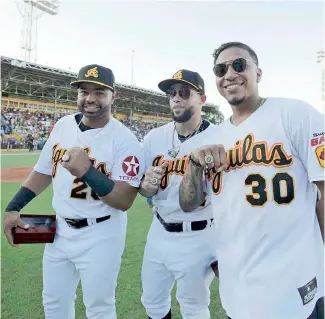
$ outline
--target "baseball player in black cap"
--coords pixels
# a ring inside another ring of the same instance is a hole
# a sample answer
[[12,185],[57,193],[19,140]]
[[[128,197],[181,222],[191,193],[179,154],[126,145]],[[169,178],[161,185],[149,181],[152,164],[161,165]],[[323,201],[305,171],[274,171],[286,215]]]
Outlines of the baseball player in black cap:
[[173,121],[148,133],[144,140],[144,147],[146,167],[146,172],[140,187],[140,193],[146,197],[155,196],[156,211],[148,236],[144,254],[142,273],[142,281],[143,287],[142,302],[150,319],[167,319],[172,318],[171,310],[171,291],[175,281],[177,282],[177,296],[183,319],[209,319],[210,285],[214,276],[212,269],[208,266],[212,260],[216,260],[214,244],[215,237],[210,199],[206,198],[195,212],[187,214],[182,211],[179,205],[179,185],[187,169],[190,160],[186,155],[198,147],[202,139],[215,126],[201,117],[202,107],[206,100],[203,78],[196,72],[181,69],[170,78],[159,83],[159,88],[169,96],[170,105]]
[[141,146],[134,134],[122,124],[111,116],[110,111],[115,95],[115,82],[113,72],[108,68],[98,65],[89,65],[81,68],[77,80],[71,84],[78,88],[77,103],[80,113],[65,116],[58,121],[43,149],[34,170],[8,206],[4,220],[4,229],[9,243],[14,246],[12,235],[12,228],[17,227],[29,228],[20,220],[19,211],[52,182],[54,195],[52,203],[57,217],[57,228],[54,243],[46,244],[43,259],[43,302],[46,319],[75,319],[74,305],[76,289],[80,279],[82,283],[83,297],[88,319],[117,319],[115,307],[115,291],[121,259],[125,244],[127,217],[126,212],[132,204],[137,194],[144,167]]

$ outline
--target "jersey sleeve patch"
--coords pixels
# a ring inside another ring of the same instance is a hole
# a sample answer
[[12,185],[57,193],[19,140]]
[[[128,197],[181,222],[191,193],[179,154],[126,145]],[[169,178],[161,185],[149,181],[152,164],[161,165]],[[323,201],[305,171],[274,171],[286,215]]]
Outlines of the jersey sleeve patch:
[[125,180],[130,181],[137,180],[137,177],[139,173],[140,168],[140,164],[138,158],[135,156],[128,156],[123,160],[122,165],[122,169],[125,175],[119,176],[120,180],[127,181]]
[[315,152],[319,165],[324,168],[325,167],[324,163],[325,157],[325,145],[322,145],[318,146],[315,150]]

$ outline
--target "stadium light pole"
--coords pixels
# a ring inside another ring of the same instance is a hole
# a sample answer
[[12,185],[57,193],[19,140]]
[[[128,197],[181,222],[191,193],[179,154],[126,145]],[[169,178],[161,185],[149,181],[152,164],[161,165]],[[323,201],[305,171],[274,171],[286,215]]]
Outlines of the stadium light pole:
[[59,8],[60,4],[60,0],[19,0],[21,1],[20,5],[23,7],[23,11],[19,7],[19,3],[16,2],[18,8],[23,18],[23,23],[21,35],[21,58],[26,62],[31,62],[31,60],[37,61],[37,21],[41,15],[46,14],[52,15],[57,15]]
[[317,52],[317,63],[321,64],[320,65],[321,75],[321,99],[323,112],[324,112],[325,104],[325,54],[324,50],[321,50]]

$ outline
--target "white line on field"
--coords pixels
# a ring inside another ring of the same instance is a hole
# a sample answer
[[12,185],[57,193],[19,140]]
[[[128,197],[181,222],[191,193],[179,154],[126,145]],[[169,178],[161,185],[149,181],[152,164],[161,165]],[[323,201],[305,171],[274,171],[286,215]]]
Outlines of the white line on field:
[[26,155],[40,155],[40,153],[14,153],[10,154],[6,153],[1,153],[1,156],[11,156]]

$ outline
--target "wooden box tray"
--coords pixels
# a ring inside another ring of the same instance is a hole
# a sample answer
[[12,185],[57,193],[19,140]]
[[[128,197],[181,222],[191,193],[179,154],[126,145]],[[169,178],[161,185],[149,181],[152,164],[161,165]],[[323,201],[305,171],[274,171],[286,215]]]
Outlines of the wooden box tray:
[[21,228],[17,227],[13,229],[14,244],[44,243],[53,243],[56,231],[56,215],[51,215],[25,214],[20,214],[20,218],[25,224],[29,224],[29,229],[26,230]]

